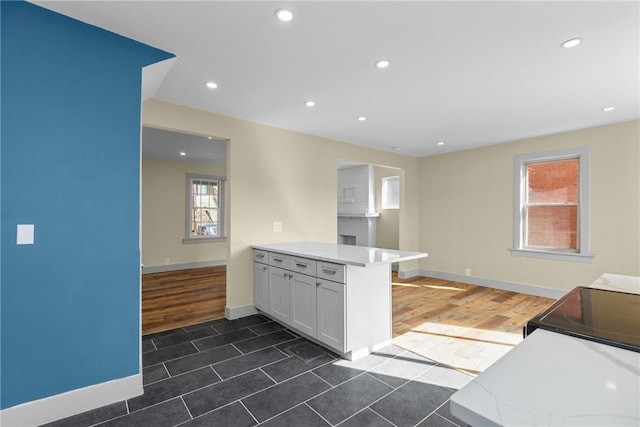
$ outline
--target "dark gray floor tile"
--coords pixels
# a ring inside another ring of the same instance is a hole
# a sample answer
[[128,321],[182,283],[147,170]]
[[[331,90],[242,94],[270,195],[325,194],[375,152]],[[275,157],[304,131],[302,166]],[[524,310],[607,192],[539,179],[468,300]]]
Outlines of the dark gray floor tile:
[[224,346],[186,356],[181,358],[170,361],[165,363],[166,368],[171,375],[176,375],[226,360],[240,355],[241,353],[232,346],[230,345]]
[[473,379],[473,376],[451,368],[441,365],[437,365],[432,368],[422,373],[418,379],[420,381],[442,386],[456,391],[463,387]]
[[127,414],[127,409],[125,401],[121,401],[99,408],[47,424],[40,427],[83,427],[92,425],[112,419]]
[[313,372],[334,386],[338,385],[367,371],[383,363],[388,360],[387,358],[371,354],[355,361],[350,361],[343,359],[338,359],[334,362],[315,369]]
[[163,364],[158,364],[143,369],[143,385],[145,385],[165,379],[169,377],[169,375]]
[[393,425],[383,418],[369,409],[367,408],[341,423],[340,422],[339,427],[360,427],[364,426],[369,427],[394,427]]
[[289,427],[293,426],[316,427],[326,427],[330,425],[306,405],[302,404],[267,421],[259,425],[266,427]]
[[267,322],[267,319],[262,316],[257,315],[253,316],[244,317],[239,319],[219,323],[211,326],[221,333],[226,333],[232,331]]
[[217,324],[225,323],[229,322],[229,320],[223,317],[223,318],[214,319],[209,321],[201,322],[196,324],[185,326],[182,328],[186,331],[191,331],[196,329],[200,329],[200,328],[213,326]]
[[208,337],[220,335],[219,332],[211,327],[205,327],[187,331],[189,332],[183,331],[170,335],[153,339],[154,343],[158,349],[171,346],[185,342]]
[[434,413],[420,423],[417,427],[455,427],[457,425],[444,418],[435,413]]
[[196,417],[254,393],[274,384],[275,383],[259,370],[255,370],[247,373],[221,382],[197,391],[184,395],[183,398],[193,417]]
[[128,407],[131,412],[137,411],[141,409],[197,389],[219,382],[219,378],[211,368],[207,367],[201,369],[154,383],[145,387],[143,395],[128,400]]
[[385,397],[371,406],[370,408],[399,427],[410,426],[414,426],[448,400],[453,392],[449,389],[432,384],[428,384],[416,381],[411,381]]
[[290,340],[295,339],[295,337],[285,330],[281,330],[242,341],[234,344],[238,349],[244,353],[248,353],[263,348],[284,342]]
[[[286,349],[292,346],[303,343],[308,342],[310,342],[305,338],[299,337],[289,341],[275,345],[275,347],[286,352]],[[287,330],[290,334],[292,332],[288,330]],[[292,333],[292,335],[296,335],[294,334]]]
[[305,401],[331,388],[327,383],[311,373],[306,373],[270,388],[255,394],[242,400],[244,404],[254,417],[260,422],[264,421]]
[[450,410],[450,400],[446,402],[436,410],[436,413],[450,421],[461,427],[468,427],[468,425],[453,415]]
[[145,353],[156,350],[156,348],[152,340],[145,340],[143,341],[142,342],[142,353]]
[[204,427],[219,426],[250,427],[257,424],[253,418],[239,402],[236,402],[206,414],[180,425],[180,427]]
[[190,419],[191,418],[184,404],[179,397],[157,405],[135,412],[123,417],[117,418],[100,425],[100,427],[123,427],[140,426],[167,427],[174,426]]
[[356,413],[382,397],[394,389],[365,373],[344,383],[337,387],[307,402],[311,407],[331,423],[336,424]]
[[277,362],[262,368],[264,372],[277,382],[281,382],[307,371],[335,360],[332,356],[325,355],[305,363],[297,357],[294,356]]
[[178,333],[184,330],[181,328],[175,328],[177,329],[173,329],[165,331],[144,335],[142,337],[142,341],[150,340],[151,339],[163,337]]
[[146,367],[191,354],[196,353],[197,349],[189,342],[180,344],[142,354],[143,366]]
[[409,352],[404,352],[389,360],[384,363],[375,367],[367,372],[389,385],[396,388],[401,386],[427,370],[434,367],[435,362],[413,353]]
[[279,360],[286,358],[287,356],[279,350],[273,347],[269,347],[264,349],[254,352],[222,362],[215,364],[214,367],[215,371],[220,375],[223,380],[249,371]]
[[197,340],[193,341],[193,344],[201,351],[210,349],[233,343],[250,338],[257,336],[255,333],[248,329],[239,329],[241,330],[234,331],[211,337]]
[[249,328],[258,335],[262,335],[280,330],[287,328],[286,327],[277,322],[268,322],[249,327]]
[[385,357],[391,358],[396,356],[406,351],[406,350],[402,348],[392,344],[377,350],[372,354],[374,354]]

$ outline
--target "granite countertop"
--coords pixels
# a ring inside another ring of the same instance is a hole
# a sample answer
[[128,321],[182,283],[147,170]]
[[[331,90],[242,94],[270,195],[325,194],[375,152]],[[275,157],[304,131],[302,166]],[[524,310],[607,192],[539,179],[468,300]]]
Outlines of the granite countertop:
[[522,342],[467,385],[453,395],[451,399],[451,409],[453,414],[471,425],[496,426],[640,426],[640,353],[548,331],[537,329]]
[[253,245],[253,248],[276,252],[313,259],[317,260],[364,267],[381,264],[388,264],[396,262],[412,260],[427,257],[427,253],[394,250],[378,248],[346,245],[333,244],[320,242],[287,242],[283,243],[279,243],[259,245]]

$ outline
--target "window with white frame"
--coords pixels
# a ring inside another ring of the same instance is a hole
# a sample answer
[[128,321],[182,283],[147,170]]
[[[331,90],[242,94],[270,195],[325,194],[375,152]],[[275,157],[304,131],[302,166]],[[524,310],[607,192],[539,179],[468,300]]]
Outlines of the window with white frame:
[[399,201],[400,187],[399,176],[392,176],[388,177],[382,177],[381,196],[381,209],[399,209]]
[[225,179],[220,177],[187,174],[187,190],[186,237],[185,242],[191,242],[224,237],[224,195]]
[[585,146],[578,148],[545,153],[522,155],[514,157],[514,241],[513,254],[518,255],[569,260],[585,262],[590,262],[589,245],[588,204],[588,150]]

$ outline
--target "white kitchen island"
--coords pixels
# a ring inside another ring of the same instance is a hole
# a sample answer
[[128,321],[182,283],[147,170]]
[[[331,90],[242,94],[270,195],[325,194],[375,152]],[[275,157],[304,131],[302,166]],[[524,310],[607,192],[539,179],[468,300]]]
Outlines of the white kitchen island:
[[426,253],[393,250],[316,242],[289,242],[254,246],[254,305],[261,312],[313,341],[350,360],[358,358],[389,344],[392,336],[391,287],[391,263],[426,258]]

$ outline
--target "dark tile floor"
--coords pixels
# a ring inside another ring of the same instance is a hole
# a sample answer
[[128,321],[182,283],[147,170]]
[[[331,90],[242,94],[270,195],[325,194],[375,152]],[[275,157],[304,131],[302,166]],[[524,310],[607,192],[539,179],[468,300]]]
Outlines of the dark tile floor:
[[222,319],[142,337],[144,395],[51,423],[47,426],[214,426],[395,426],[465,426],[449,413],[449,399],[453,392],[471,380],[469,376],[397,347],[390,346],[354,362],[346,361],[323,349],[322,354],[306,362],[290,351],[297,345],[308,341],[265,317],[258,315],[230,321]]

